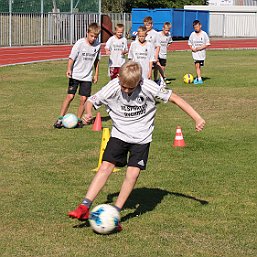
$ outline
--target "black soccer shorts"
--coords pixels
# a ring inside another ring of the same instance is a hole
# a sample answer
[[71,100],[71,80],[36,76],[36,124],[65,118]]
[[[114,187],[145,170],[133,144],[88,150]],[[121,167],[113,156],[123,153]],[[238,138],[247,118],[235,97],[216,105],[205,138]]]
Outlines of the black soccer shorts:
[[201,65],[199,66],[204,66],[204,60],[194,60],[194,63],[199,63]]
[[92,82],[88,81],[81,81],[74,79],[70,78],[67,92],[68,94],[72,94],[75,95],[77,91],[77,90],[79,86],[79,95],[88,97],[92,94],[91,93]]
[[150,147],[150,143],[144,144],[135,144],[127,143],[117,138],[111,137],[108,142],[105,150],[103,156],[102,160],[105,161],[115,164],[118,167],[123,167],[127,165],[127,166],[136,167],[140,168],[140,170],[145,170],[148,158],[149,149]]
[[162,58],[160,58],[158,59],[161,66],[164,67],[166,66],[167,62],[167,60]]

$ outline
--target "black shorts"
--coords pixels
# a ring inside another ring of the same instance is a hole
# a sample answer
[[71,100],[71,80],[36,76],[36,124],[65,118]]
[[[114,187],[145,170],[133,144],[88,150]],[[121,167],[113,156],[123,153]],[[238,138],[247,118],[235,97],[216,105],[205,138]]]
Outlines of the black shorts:
[[167,60],[162,58],[158,58],[160,65],[164,67],[166,66]]
[[89,97],[91,94],[91,90],[92,82],[90,81],[81,81],[74,79],[70,78],[69,81],[68,89],[67,93],[69,94],[73,94],[75,95],[77,91],[79,85],[79,95]]
[[150,147],[150,143],[144,144],[135,144],[127,143],[117,138],[111,137],[108,142],[105,150],[103,156],[102,160],[105,161],[115,164],[118,167],[123,167],[127,165],[127,166],[136,167],[140,168],[140,170],[144,170],[146,169],[146,165],[148,158],[149,149]]
[[199,66],[204,66],[204,60],[194,60],[194,63],[199,63],[201,65]]

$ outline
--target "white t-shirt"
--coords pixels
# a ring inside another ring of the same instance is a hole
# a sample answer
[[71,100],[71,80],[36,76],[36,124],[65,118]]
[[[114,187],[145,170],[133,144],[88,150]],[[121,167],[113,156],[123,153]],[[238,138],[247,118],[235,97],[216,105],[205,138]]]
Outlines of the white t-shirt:
[[143,80],[141,84],[134,90],[130,96],[122,91],[118,78],[117,78],[110,81],[110,82],[94,95],[91,96],[88,100],[93,103],[93,105],[97,110],[101,105],[105,105],[113,123],[112,126],[111,136],[128,143],[145,144],[152,141],[152,135],[154,128],[154,119],[156,111],[156,101],[160,99],[165,102],[167,102],[172,94],[172,90],[168,90],[163,87],[158,86],[156,83],[150,80]]
[[[193,32],[192,32],[190,36],[188,41],[188,45],[193,47],[193,48],[202,46],[203,45],[210,45],[210,41],[208,36],[206,32],[204,31],[199,32],[201,33],[196,33],[195,31]],[[205,60],[206,56],[206,49],[204,49],[196,52],[192,52],[192,56],[194,60]]]
[[69,56],[70,59],[74,60],[74,62],[72,70],[72,78],[77,80],[84,81],[92,81],[92,78],[94,63],[96,59],[100,59],[100,48],[101,44],[97,41],[92,45],[91,45],[87,42],[85,38],[80,38],[74,45]]
[[127,43],[127,39],[123,37],[119,39],[115,35],[111,37],[110,37],[106,43],[106,44],[105,48],[109,50],[110,50],[111,53],[109,59],[109,67],[121,67],[125,62],[125,56],[121,54],[123,51],[127,51],[128,49]]
[[155,48],[160,46],[160,43],[159,34],[156,30],[152,29],[151,30],[147,32],[147,35],[145,39],[146,41],[152,43]]
[[159,58],[166,59],[167,59],[167,49],[168,45],[172,43],[173,42],[172,39],[171,33],[170,33],[167,35],[166,35],[161,31],[157,33],[159,34],[159,35],[160,45],[161,45],[159,54]]
[[148,77],[149,70],[150,66],[150,62],[154,62],[155,61],[154,52],[154,48],[152,44],[148,42],[146,42],[142,45],[137,39],[136,41],[132,42],[130,47],[128,55],[128,59],[130,59],[140,64],[142,68],[142,77],[147,79]]

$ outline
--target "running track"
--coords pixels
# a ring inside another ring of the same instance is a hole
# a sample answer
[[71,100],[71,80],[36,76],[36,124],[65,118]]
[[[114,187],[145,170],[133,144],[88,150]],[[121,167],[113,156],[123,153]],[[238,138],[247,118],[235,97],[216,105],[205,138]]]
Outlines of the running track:
[[[71,45],[61,45],[57,46],[43,46],[21,47],[4,47],[0,48],[0,67],[4,66],[29,63],[53,60],[67,59],[71,49]],[[231,40],[225,39],[227,40],[212,40],[211,43],[212,44],[209,49],[257,49],[257,39],[243,39]],[[172,45],[169,46],[169,51],[184,50],[188,50],[187,41],[174,41]],[[101,52],[104,56],[104,43],[101,48]]]

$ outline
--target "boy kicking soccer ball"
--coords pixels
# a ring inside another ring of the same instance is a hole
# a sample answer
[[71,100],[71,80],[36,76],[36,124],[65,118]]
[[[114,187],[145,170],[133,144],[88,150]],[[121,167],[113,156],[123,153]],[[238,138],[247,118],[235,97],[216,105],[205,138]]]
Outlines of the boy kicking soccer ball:
[[202,26],[199,20],[195,20],[193,23],[194,32],[192,32],[189,38],[188,43],[189,46],[192,51],[192,56],[194,60],[197,77],[194,81],[194,84],[203,84],[203,81],[201,77],[201,66],[204,66],[204,62],[206,57],[206,50],[209,45],[210,45],[210,41],[208,36],[206,32],[202,30]]
[[[120,68],[119,77],[111,81],[99,91],[88,99],[85,106],[85,113],[82,120],[86,123],[90,122],[92,118],[92,108],[98,109],[102,105],[106,106],[113,123],[111,135],[103,155],[103,161],[97,173],[93,179],[81,204],[74,210],[68,213],[69,217],[81,220],[87,220],[89,217],[89,210],[92,203],[105,185],[115,166],[122,167],[127,165],[127,169],[125,178],[121,187],[120,192],[114,206],[119,211],[121,210],[133,189],[135,185],[141,170],[145,170],[147,162],[150,145],[154,128],[154,121],[156,110],[156,100],[161,100],[164,102],[172,102],[178,106],[194,120],[196,131],[200,131],[204,128],[205,122],[201,116],[186,102],[181,98],[170,90],[158,86],[154,81],[146,79],[142,79],[142,66],[138,63],[133,61],[129,61]],[[119,231],[122,227],[119,223]]]

